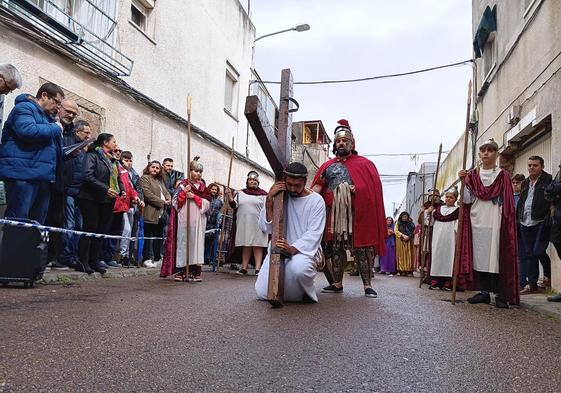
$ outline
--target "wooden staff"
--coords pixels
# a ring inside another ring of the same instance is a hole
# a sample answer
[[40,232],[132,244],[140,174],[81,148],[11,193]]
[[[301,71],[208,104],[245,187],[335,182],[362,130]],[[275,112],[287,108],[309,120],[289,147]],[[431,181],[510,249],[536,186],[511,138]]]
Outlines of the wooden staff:
[[217,266],[217,271],[220,264],[220,258],[223,258],[223,253],[222,248],[224,239],[225,219],[226,214],[228,211],[228,203],[226,200],[226,193],[230,188],[231,176],[234,154],[234,137],[232,137],[232,143],[230,155],[229,169],[228,172],[227,185],[224,189],[224,200],[223,215],[221,225],[221,229],[218,250],[220,256],[216,262]]
[[[465,182],[462,177],[459,195],[459,209],[458,228],[456,238],[454,261],[453,270],[453,279],[451,303],[454,305],[456,304],[457,283],[457,279],[459,272],[459,264],[461,256],[461,242],[463,231],[463,217],[464,203],[463,198],[464,196]],[[466,116],[464,139],[464,145],[462,169],[465,170],[467,163],[467,152],[469,136],[470,126],[471,97],[472,91],[472,83],[470,79],[468,86],[468,92]]]
[[[192,99],[189,94],[187,97],[187,171],[186,175],[189,182],[190,185],[190,173],[191,151],[191,123],[192,103]],[[188,198],[185,203],[186,215],[186,271],[185,280],[187,280],[189,273],[189,261],[190,239],[190,206]]]
[[[424,214],[423,214],[419,223],[421,226],[420,236],[419,243],[419,266],[421,278],[420,285],[419,287],[421,287],[424,278],[423,269],[423,263],[422,261],[424,257],[423,255],[424,239],[426,235],[426,231],[424,227]],[[424,204],[425,190],[425,180],[426,176],[423,174],[422,180],[421,201],[421,208]]]
[[[421,277],[420,278],[419,288],[421,288],[423,282],[426,276],[426,257],[430,246],[426,243],[432,241],[429,235],[430,233],[432,221],[432,214],[430,214],[426,232],[427,232],[424,237],[422,245]],[[431,206],[434,210],[435,200],[435,191],[438,179],[440,165],[442,152],[442,142],[439,146],[439,150],[438,154],[437,165],[434,178],[433,179],[433,189],[431,192]],[[423,211],[421,224],[424,228],[424,213]]]

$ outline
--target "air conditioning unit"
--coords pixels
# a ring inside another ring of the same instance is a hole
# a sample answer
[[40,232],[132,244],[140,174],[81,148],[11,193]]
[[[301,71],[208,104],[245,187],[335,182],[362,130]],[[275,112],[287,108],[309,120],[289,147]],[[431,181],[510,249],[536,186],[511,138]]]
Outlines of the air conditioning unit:
[[520,119],[520,115],[521,107],[518,105],[514,105],[510,107],[510,108],[507,115],[507,121],[510,125],[514,125],[518,123]]

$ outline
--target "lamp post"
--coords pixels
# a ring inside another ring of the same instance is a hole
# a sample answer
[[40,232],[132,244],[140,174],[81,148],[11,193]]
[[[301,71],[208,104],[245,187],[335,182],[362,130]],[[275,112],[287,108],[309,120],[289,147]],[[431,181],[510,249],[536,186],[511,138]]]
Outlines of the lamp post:
[[[309,24],[298,24],[290,28],[286,29],[263,35],[258,37],[253,41],[251,57],[251,74],[252,78],[255,68],[255,43],[261,39],[275,35],[281,34],[286,32],[293,31],[302,32],[307,31],[311,28]],[[247,126],[246,138],[246,142],[245,153],[246,157],[249,157],[249,136],[250,132],[249,127],[249,123]],[[251,85],[255,82],[250,81],[248,88],[248,96],[251,95]]]
[[283,33],[291,31],[303,32],[304,31],[310,30],[310,25],[308,24],[299,24],[292,27],[293,28],[286,29],[271,33],[260,36],[254,40],[254,43],[263,38]]

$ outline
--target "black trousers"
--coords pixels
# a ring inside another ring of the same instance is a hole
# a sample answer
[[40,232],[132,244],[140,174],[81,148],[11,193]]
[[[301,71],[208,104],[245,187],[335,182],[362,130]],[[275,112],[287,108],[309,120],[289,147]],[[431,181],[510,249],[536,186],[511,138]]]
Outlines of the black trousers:
[[492,292],[497,294],[498,288],[499,274],[494,273],[482,272],[477,272],[480,288],[482,291],[491,293]]
[[[114,203],[101,203],[84,199],[79,199],[78,204],[83,217],[83,231],[88,232],[104,234],[109,234]],[[103,239],[81,236],[79,243],[78,252],[79,258],[82,263],[88,263],[94,266],[98,264],[101,248],[103,243]]]
[[[46,221],[46,225],[61,228],[63,228],[65,223],[65,194],[53,191],[52,190]],[[48,261],[54,261],[61,262],[63,249],[62,234],[57,232],[49,232],[48,255]]]
[[[157,261],[161,260],[162,256],[161,254],[162,240],[157,239],[153,240],[147,239],[144,241],[143,256],[143,260],[153,259],[153,261]],[[163,237],[163,223],[161,218],[157,224],[144,223],[144,237]]]

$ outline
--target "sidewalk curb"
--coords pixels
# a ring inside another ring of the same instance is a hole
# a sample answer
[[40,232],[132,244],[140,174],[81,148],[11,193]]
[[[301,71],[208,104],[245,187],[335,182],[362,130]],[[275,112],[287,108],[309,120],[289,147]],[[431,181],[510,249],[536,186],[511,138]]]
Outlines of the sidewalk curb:
[[46,285],[69,284],[99,279],[121,279],[131,277],[139,277],[159,274],[160,269],[132,268],[129,269],[123,268],[117,269],[110,269],[103,275],[96,272],[90,275],[86,273],[74,271],[57,271],[57,270],[45,272],[42,278],[38,283]]
[[532,299],[534,301],[527,301],[521,300],[520,305],[521,309],[536,312],[544,316],[556,319],[561,321],[561,303],[551,302],[547,302],[545,294],[541,297],[544,298],[537,301]]

